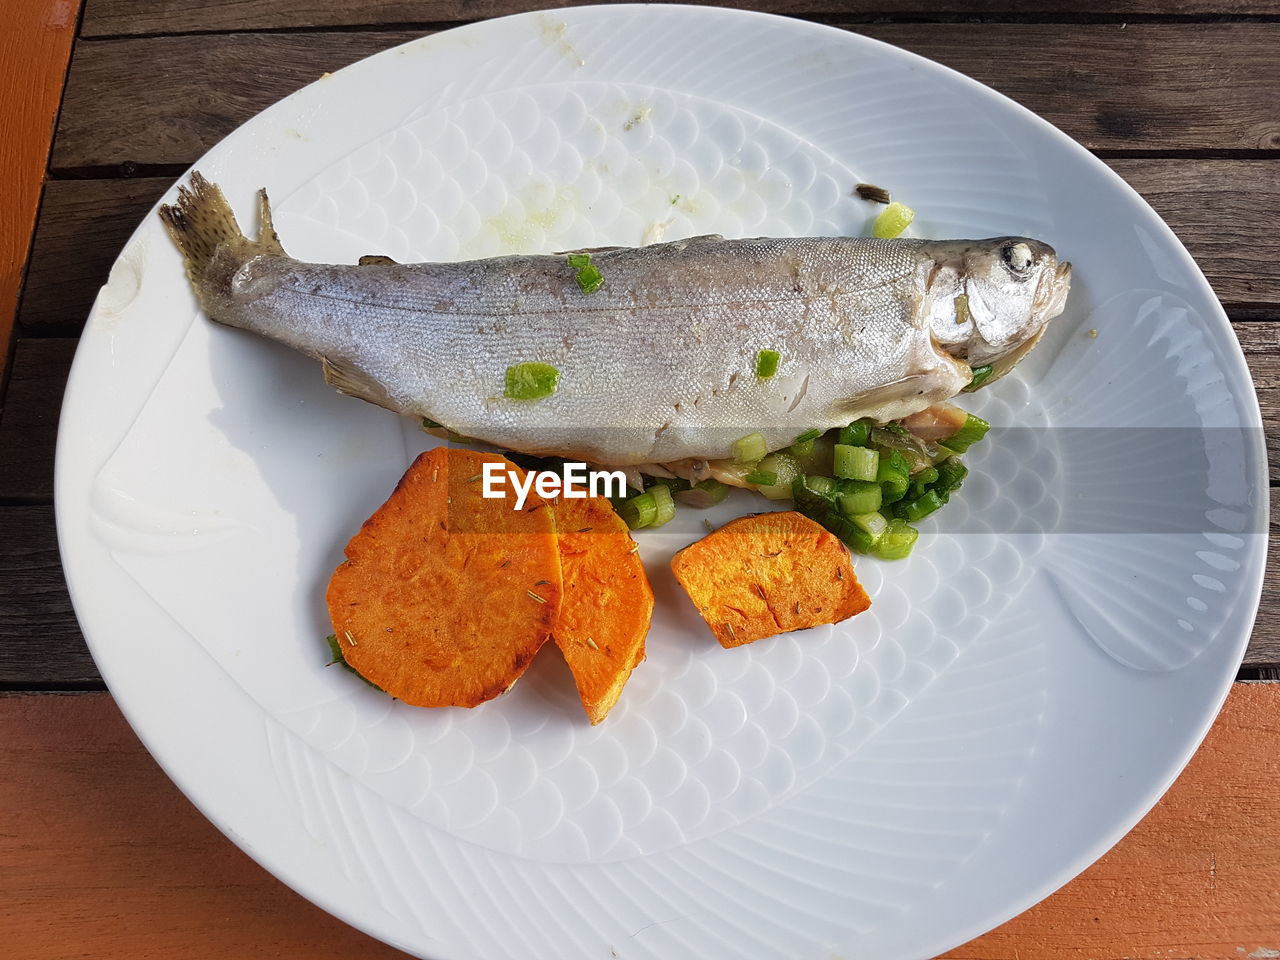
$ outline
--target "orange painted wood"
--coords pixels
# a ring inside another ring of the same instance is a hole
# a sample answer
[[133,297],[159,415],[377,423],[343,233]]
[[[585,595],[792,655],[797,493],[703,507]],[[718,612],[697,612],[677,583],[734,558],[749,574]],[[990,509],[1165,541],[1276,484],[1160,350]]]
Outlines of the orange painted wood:
[[107,693],[72,695],[16,695],[0,698],[0,956],[33,960],[140,960],[241,960],[245,958],[296,958],[304,960],[368,960],[404,957],[316,908],[271,877],[217,831],[176,789],[141,746]]
[[0,115],[0,362],[6,353],[10,339],[23,270],[35,222],[41,188],[81,0],[5,0],[0,5]]
[[1054,895],[998,929],[946,955],[947,960],[1243,960],[1280,957],[1280,684],[1236,684],[1211,732],[1183,774],[1154,810],[1099,862]]
[[[300,960],[388,960],[405,956],[343,925],[279,884],[218,833],[180,794],[141,747],[107,694],[53,695],[0,696],[0,944],[0,954],[32,960],[60,960],[91,955],[96,960],[247,958],[296,958]],[[1160,805],[1101,861],[1051,898],[1006,925],[946,955],[951,960],[1247,960],[1280,949],[1280,685],[1236,685],[1204,746]]]

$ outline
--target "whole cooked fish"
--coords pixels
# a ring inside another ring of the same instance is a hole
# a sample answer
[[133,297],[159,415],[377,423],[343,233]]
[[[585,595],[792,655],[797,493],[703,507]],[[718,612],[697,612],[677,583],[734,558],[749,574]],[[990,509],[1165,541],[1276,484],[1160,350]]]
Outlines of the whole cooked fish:
[[[772,450],[788,445],[804,430],[833,428],[865,415],[883,422],[902,418],[962,392],[979,366],[993,365],[992,379],[1008,371],[1035,343],[1065,305],[1071,269],[1046,244],[1023,238],[940,241],[851,238],[726,239],[707,236],[637,248],[591,250],[604,284],[585,294],[566,255],[510,256],[468,262],[399,264],[377,257],[360,266],[303,263],[287,256],[273,228],[266,193],[260,193],[260,236],[255,241],[243,236],[220,189],[196,173],[175,204],[159,209],[206,312],[213,320],[276,339],[320,360],[327,380],[348,394],[504,448],[617,466],[726,459],[734,439],[760,431]],[[526,363],[549,364],[558,374],[554,393],[537,400],[511,399],[503,393],[507,369]],[[757,376],[761,351],[780,355],[776,374]]]

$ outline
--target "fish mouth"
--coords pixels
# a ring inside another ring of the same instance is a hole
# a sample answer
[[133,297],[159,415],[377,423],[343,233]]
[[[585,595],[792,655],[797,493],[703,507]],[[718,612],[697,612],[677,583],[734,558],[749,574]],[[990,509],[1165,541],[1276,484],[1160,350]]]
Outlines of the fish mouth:
[[1042,324],[1046,324],[1063,312],[1070,289],[1072,270],[1072,264],[1068,262],[1059,262],[1052,274],[1046,272],[1036,296],[1037,316]]

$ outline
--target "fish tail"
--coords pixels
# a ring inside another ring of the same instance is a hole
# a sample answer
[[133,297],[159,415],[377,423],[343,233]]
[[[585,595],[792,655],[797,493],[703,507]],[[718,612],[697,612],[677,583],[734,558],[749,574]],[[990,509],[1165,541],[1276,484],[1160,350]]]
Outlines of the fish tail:
[[[244,235],[222,190],[198,172],[192,172],[189,186],[180,185],[177,202],[173,205],[163,204],[159,209],[159,214],[170,236],[183,255],[188,276],[197,290],[203,292],[220,279],[227,279],[227,266],[240,264],[257,255],[286,255],[273,226],[270,206],[265,189],[258,193],[260,226],[258,238],[254,241]],[[231,255],[225,261],[219,254],[224,251]]]

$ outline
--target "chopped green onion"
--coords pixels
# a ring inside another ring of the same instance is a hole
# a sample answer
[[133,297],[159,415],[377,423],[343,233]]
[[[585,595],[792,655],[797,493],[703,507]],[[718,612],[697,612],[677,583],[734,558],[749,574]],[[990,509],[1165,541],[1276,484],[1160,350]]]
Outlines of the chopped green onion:
[[802,473],[799,463],[790,454],[780,451],[768,455],[757,464],[756,469],[760,471],[776,472],[780,482],[785,482],[789,485],[796,476]]
[[889,521],[887,529],[876,542],[873,551],[877,557],[888,560],[905,558],[911,551],[919,534],[917,530],[901,519],[894,519]]
[[862,447],[867,445],[871,434],[872,422],[868,418],[863,418],[848,425],[840,430],[838,442],[845,445]]
[[909,461],[901,451],[895,448],[890,448],[886,451],[882,451],[879,463],[879,473],[877,479],[881,481],[887,478],[881,474],[887,472],[898,473],[909,477],[911,466]]
[[589,264],[578,271],[576,279],[582,293],[587,294],[593,293],[601,287],[604,281],[603,275],[597,266]]
[[815,440],[822,435],[823,431],[819,429],[815,428],[806,431],[799,435],[794,439],[793,444],[798,444],[808,442]]
[[965,390],[970,391],[976,390],[984,384],[991,376],[993,372],[993,365],[987,364],[972,369],[972,378]]
[[878,541],[885,533],[889,525],[889,521],[880,513],[876,511],[871,511],[850,517],[851,522],[866,532],[874,541]]
[[422,429],[426,430],[435,429],[440,429],[443,425],[429,418],[423,417],[421,423]]
[[576,253],[566,255],[569,266],[577,271],[576,279],[582,293],[587,294],[595,292],[603,284],[603,276],[598,268],[592,263],[590,253]]
[[825,515],[813,518],[833,533],[853,551],[862,554],[868,553],[874,545],[875,539],[866,529],[834,510],[828,510]]
[[927,490],[918,498],[896,505],[896,511],[902,519],[911,522],[916,522],[943,507],[943,502],[936,492],[932,490]]
[[701,508],[708,508],[722,502],[728,495],[730,491],[729,486],[714,479],[708,479],[693,485],[690,489],[675,492],[675,497],[686,505]]
[[810,475],[797,476],[793,482],[793,493],[797,501],[811,501],[815,499],[831,503],[837,492],[836,481],[830,477]]
[[851,518],[833,504],[832,499],[837,483],[830,477],[812,476],[797,477],[793,484],[793,491],[798,511],[814,520],[835,535],[853,551],[860,553],[869,553],[878,542],[885,528],[885,518],[875,511],[856,515]]
[[815,439],[792,445],[788,452],[800,462],[804,471],[809,474],[820,475],[830,475],[834,442],[834,433],[827,433]]
[[732,454],[735,461],[741,464],[750,464],[761,460],[768,452],[767,442],[762,434],[757,432],[741,438],[732,444]]
[[756,377],[762,379],[772,378],[777,373],[780,362],[780,355],[778,351],[769,349],[763,349],[757,352],[755,371]]
[[951,457],[937,465],[938,476],[931,488],[936,492],[945,503],[949,498],[950,494],[959,489],[968,473],[967,469],[958,457]]
[[911,485],[906,499],[914,500],[922,496],[938,478],[937,468],[929,467],[918,472],[911,477]]
[[649,526],[653,527],[662,526],[675,517],[675,506],[670,487],[660,484],[651,488],[647,493],[654,498],[655,510],[655,515]]
[[652,525],[657,516],[657,505],[653,492],[646,492],[632,497],[624,501],[618,509],[618,513],[631,530],[640,529]]
[[343,668],[352,673],[366,684],[376,689],[385,691],[354,668],[346,659],[341,645],[336,636],[331,634],[325,638],[332,658],[328,665],[340,664]]
[[749,482],[757,484],[759,493],[771,500],[792,499],[792,486],[796,477],[802,475],[802,469],[798,461],[788,453],[776,452],[767,456],[756,464],[753,473],[767,476],[772,475],[774,479],[771,483],[764,480],[752,480],[750,475],[744,478]]
[[745,475],[743,479],[747,483],[755,485],[770,486],[775,486],[778,482],[778,477],[776,473],[772,471],[765,471],[757,470]]
[[647,476],[644,479],[646,492],[655,486],[664,486],[668,488],[672,494],[689,490],[692,485],[689,481],[681,478],[674,478]]
[[972,444],[982,440],[990,428],[990,424],[981,418],[969,413],[965,422],[958,431],[944,441],[945,446],[958,453],[964,453]]
[[914,219],[915,214],[912,209],[896,201],[889,204],[877,217],[872,227],[872,237],[885,239],[897,237],[911,224]]
[[537,400],[552,395],[557,390],[559,373],[557,368],[548,364],[536,362],[527,362],[511,366],[506,369],[504,395],[510,399],[525,401]]
[[790,447],[786,448],[789,453],[797,459],[806,461],[813,457],[816,443],[816,439],[810,439],[802,441],[794,442]]
[[839,486],[839,491],[836,500],[841,511],[847,516],[851,517],[879,510],[883,500],[881,485],[874,482],[862,481],[842,481]]
[[[906,457],[897,449],[890,448],[881,452],[877,472],[876,481],[884,486],[887,502],[900,499],[910,484],[910,464]],[[889,495],[891,490],[900,488],[899,492],[894,496]]]
[[343,663],[345,666],[345,656],[335,634],[329,634],[326,639],[331,656],[331,663]]
[[890,504],[899,501],[906,495],[910,487],[909,476],[893,474],[888,478],[881,482],[882,496],[882,504]]
[[834,448],[834,458],[833,471],[836,477],[857,480],[874,480],[878,470],[879,454],[876,450],[866,447],[858,447],[837,443]]

